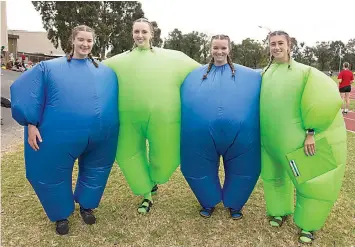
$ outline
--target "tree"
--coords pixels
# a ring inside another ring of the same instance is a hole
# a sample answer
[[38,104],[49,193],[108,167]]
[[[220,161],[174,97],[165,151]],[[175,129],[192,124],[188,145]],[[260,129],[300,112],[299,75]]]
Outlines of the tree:
[[151,22],[153,27],[154,35],[152,42],[153,42],[153,46],[160,47],[162,46],[163,42],[163,40],[161,38],[161,30],[158,26],[157,22],[155,21],[153,21]]
[[317,42],[315,47],[314,49],[314,53],[317,58],[318,68],[322,71],[328,70],[329,68],[329,61],[331,57],[330,44],[331,43],[323,41],[321,42]]
[[303,51],[305,43],[303,42],[302,41],[299,45],[296,38],[292,37],[291,40],[291,44],[292,58],[299,62],[303,63],[304,61],[304,56]]
[[332,41],[330,44],[329,48],[330,56],[329,61],[329,65],[331,70],[338,70],[340,67],[341,69],[340,60],[340,56],[343,57],[345,56],[346,50],[345,44],[341,41]]
[[305,65],[314,66],[316,62],[315,58],[314,49],[314,48],[307,46],[306,46],[303,51],[303,63],[307,64]]
[[109,3],[113,13],[113,17],[107,25],[113,25],[113,32],[111,35],[111,44],[112,48],[111,50],[111,54],[114,55],[127,51],[133,47],[132,32],[132,25],[135,20],[144,17],[144,13],[141,7],[141,3],[134,1],[113,1]]
[[210,47],[211,45],[210,40],[209,40],[207,35],[203,33],[198,34],[200,35],[202,46],[201,50],[201,54],[200,63],[203,64],[207,64],[210,56]]
[[209,49],[209,42],[206,34],[195,31],[185,34],[183,34],[179,29],[174,29],[165,40],[164,44],[164,48],[176,50],[180,51],[184,53],[193,59],[203,64],[208,63]]
[[175,50],[182,51],[183,34],[182,33],[179,29],[175,28],[173,31],[168,34],[168,38],[165,39],[163,48]]
[[351,39],[350,39],[346,45],[346,53],[343,59],[344,62],[349,62],[351,66],[349,67],[353,70],[355,70],[355,38]]
[[80,24],[84,24],[93,27],[96,22],[98,18],[98,12],[96,11],[99,7],[100,2],[93,2],[92,4],[88,4],[84,2],[74,2],[38,1],[34,1],[33,4],[36,10],[40,12],[42,19],[43,24],[48,33],[48,39],[53,43],[56,48],[60,45],[65,52],[69,52],[72,48],[69,40],[72,28]]
[[232,57],[234,62],[248,67],[255,68],[259,68],[265,66],[265,63],[267,59],[266,56],[265,49],[262,44],[258,41],[253,40],[253,39],[248,38],[243,40],[241,44],[236,44],[232,41]]
[[[56,48],[59,46],[66,52],[70,52],[71,48],[69,39],[71,34],[71,30],[76,26],[82,24],[88,25],[94,29],[96,35],[95,44],[91,53],[104,59],[107,50],[111,47],[111,54],[114,55],[128,50],[133,46],[132,35],[132,25],[133,21],[144,16],[141,3],[134,1],[93,1],[89,2],[75,1],[34,1],[33,4],[36,10],[41,14],[43,25],[48,34],[48,39],[53,43]],[[154,42],[162,44],[160,36],[161,32],[156,22],[152,22],[155,33]]]

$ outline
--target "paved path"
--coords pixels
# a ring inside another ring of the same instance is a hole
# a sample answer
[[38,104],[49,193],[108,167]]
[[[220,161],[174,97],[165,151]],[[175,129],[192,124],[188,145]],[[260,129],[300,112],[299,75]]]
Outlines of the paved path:
[[[7,108],[1,107],[1,118],[3,118],[3,125],[1,125],[1,151],[8,151],[12,148],[23,142],[23,127],[19,125],[16,121],[12,119],[11,114],[11,109]],[[9,89],[14,80],[22,73],[6,70],[1,69],[1,74],[3,74],[1,77],[1,96],[3,97],[10,98],[10,91]]]

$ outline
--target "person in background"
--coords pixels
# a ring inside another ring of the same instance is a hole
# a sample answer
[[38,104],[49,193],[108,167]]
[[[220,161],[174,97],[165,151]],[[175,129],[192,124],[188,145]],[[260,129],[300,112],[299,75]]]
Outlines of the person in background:
[[350,69],[349,68],[349,64],[350,63],[347,62],[343,63],[343,70],[339,73],[338,77],[339,87],[339,91],[343,100],[342,110],[343,114],[347,114],[349,110],[350,100],[351,85],[354,81],[354,75]]

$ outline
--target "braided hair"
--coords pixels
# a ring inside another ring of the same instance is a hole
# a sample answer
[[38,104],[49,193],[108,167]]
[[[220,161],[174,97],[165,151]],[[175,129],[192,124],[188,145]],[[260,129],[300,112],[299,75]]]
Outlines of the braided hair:
[[[134,26],[134,23],[139,22],[143,22],[148,24],[151,32],[151,36],[152,36],[150,40],[149,41],[150,50],[153,52],[152,38],[154,37],[154,29],[152,23],[146,18],[140,18],[136,20],[133,23]],[[132,47],[129,51],[130,52],[134,50],[137,46],[135,42],[134,43]]]
[[[94,35],[92,36],[95,37],[95,33],[94,33],[93,29],[85,25],[80,25],[73,28],[70,41],[73,43],[73,42],[77,35],[80,31],[90,32]],[[74,43],[73,45],[72,43],[72,48],[69,54],[67,54],[67,61],[70,62],[74,54]],[[96,68],[98,68],[98,64],[93,58],[91,53],[89,53],[88,56],[89,58],[92,62]]]
[[[269,46],[270,44],[270,38],[273,36],[281,35],[285,37],[288,45],[290,49],[289,48],[288,55],[288,69],[292,68],[290,63],[291,59],[290,52],[292,43],[289,34],[283,31],[273,31],[275,32],[270,32],[268,36]],[[266,68],[262,73],[263,74],[267,73],[266,72],[270,67],[274,60],[274,56],[272,55],[271,55],[269,61],[269,62]]]
[[[228,47],[230,52],[231,50],[231,42],[229,36],[221,34],[222,35],[218,35],[212,36],[211,42],[211,46],[213,40],[227,40],[228,42]],[[235,68],[234,66],[231,58],[230,55],[227,55],[227,62],[232,71],[232,77],[235,77]],[[212,57],[208,65],[208,67],[207,71],[203,76],[202,80],[203,80],[207,79],[208,73],[209,73],[211,69],[213,64],[214,64],[214,58]]]

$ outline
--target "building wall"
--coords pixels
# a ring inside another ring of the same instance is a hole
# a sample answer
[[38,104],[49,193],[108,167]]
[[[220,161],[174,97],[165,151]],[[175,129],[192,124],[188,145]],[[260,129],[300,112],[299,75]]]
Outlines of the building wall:
[[8,51],[9,55],[11,53],[13,54],[15,59],[17,58],[17,39],[15,38],[10,38],[9,36],[8,43]]
[[7,22],[6,5],[6,1],[1,1],[1,5],[0,3],[1,9],[1,46],[5,46],[4,52],[8,50],[7,26]]
[[57,50],[47,37],[47,32],[33,32],[21,30],[8,30],[8,33],[11,34],[18,35],[19,39],[17,41],[17,51],[20,53],[24,52],[25,53],[37,53],[49,55],[65,55],[64,51],[60,48],[60,44]]

